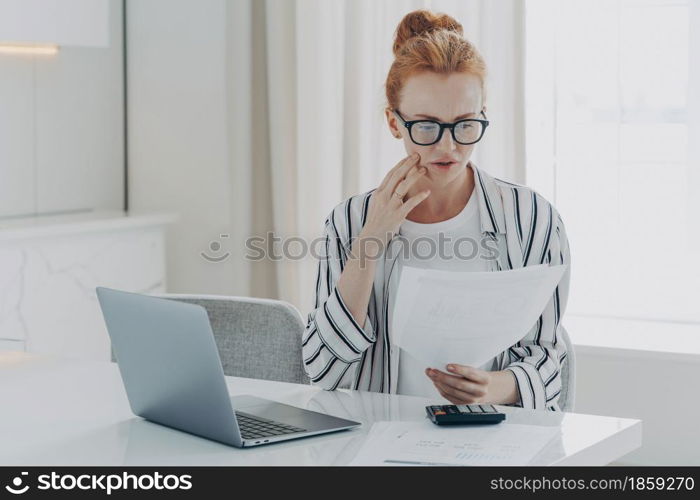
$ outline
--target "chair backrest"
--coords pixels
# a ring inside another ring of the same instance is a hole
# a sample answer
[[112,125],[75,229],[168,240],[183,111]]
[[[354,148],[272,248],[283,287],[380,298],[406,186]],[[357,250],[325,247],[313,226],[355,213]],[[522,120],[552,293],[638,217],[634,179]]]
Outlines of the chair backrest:
[[199,305],[206,309],[218,349],[225,375],[306,384],[310,383],[302,364],[301,339],[305,327],[300,313],[294,306],[286,302],[271,299],[231,296],[176,294],[154,294],[153,296]]
[[566,329],[561,324],[562,338],[564,340],[567,350],[567,357],[563,360],[561,368],[562,391],[559,398],[559,406],[562,411],[573,412],[575,403],[576,366],[576,356],[574,346]]

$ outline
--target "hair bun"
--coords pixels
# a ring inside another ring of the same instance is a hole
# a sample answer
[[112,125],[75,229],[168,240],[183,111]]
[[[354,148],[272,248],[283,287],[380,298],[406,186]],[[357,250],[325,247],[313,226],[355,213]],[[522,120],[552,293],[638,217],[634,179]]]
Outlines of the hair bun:
[[463,36],[463,28],[461,24],[449,15],[440,13],[434,13],[428,10],[421,9],[408,13],[401,21],[396,29],[393,47],[394,56],[398,54],[402,46],[411,38],[442,29],[455,32]]

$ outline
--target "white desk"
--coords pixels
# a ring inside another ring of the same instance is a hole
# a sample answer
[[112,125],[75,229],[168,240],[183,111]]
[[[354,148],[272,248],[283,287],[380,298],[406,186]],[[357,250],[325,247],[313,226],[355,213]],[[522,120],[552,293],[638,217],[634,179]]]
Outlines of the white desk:
[[[413,420],[425,418],[424,407],[431,402],[423,398],[344,390],[329,392],[310,386],[231,377],[227,378],[231,394],[252,394],[362,422],[363,426],[358,429],[247,449],[237,449],[148,422],[131,413],[116,363],[55,358],[14,352],[0,352],[0,465],[343,465],[351,461],[360,447],[373,422],[381,420]],[[601,465],[610,463],[641,446],[641,421],[637,420],[570,413],[560,413],[501,407],[508,414],[506,422],[537,425],[561,426],[562,433],[534,459],[531,465]]]

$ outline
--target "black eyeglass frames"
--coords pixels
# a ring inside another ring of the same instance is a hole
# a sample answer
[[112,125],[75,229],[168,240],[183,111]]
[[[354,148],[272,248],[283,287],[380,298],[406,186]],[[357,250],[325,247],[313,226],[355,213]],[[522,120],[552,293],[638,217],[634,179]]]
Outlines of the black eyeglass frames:
[[[473,144],[479,141],[482,137],[489,123],[488,119],[465,119],[452,123],[442,123],[437,121],[424,119],[407,121],[402,117],[398,110],[394,109],[392,110],[408,130],[411,140],[416,144],[425,146],[434,144],[440,141],[445,128],[450,129],[454,141],[460,144],[465,145]],[[483,110],[479,113],[487,118]]]

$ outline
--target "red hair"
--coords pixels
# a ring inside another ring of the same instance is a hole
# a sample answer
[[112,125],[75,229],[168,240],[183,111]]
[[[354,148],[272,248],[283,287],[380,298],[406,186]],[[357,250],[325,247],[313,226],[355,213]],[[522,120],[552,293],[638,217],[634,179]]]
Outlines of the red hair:
[[395,59],[391,66],[385,84],[386,96],[389,107],[395,109],[399,107],[400,95],[406,80],[411,76],[424,72],[433,72],[446,75],[454,72],[474,74],[481,79],[482,99],[486,101],[485,84],[487,72],[484,60],[473,44],[463,37],[463,26],[449,15],[421,9],[408,13],[400,22],[395,32],[393,48]]

